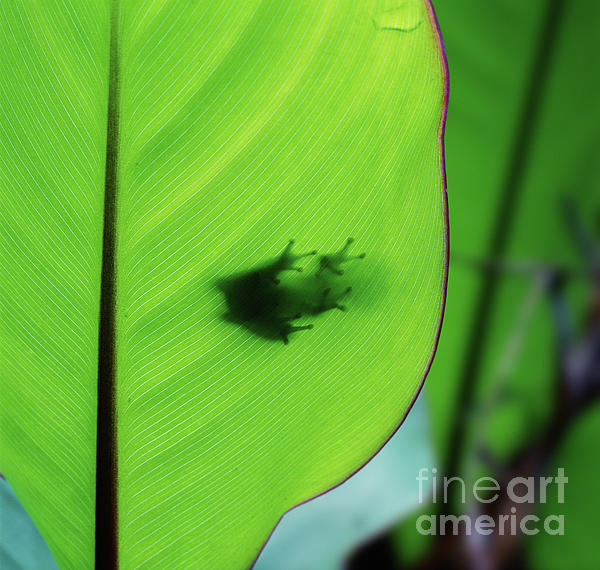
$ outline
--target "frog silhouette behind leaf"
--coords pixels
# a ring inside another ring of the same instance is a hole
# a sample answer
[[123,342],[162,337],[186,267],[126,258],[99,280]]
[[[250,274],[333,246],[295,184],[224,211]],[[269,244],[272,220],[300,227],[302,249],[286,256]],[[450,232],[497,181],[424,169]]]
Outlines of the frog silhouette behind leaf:
[[[339,282],[343,272],[340,266],[350,260],[364,258],[365,254],[351,256],[346,253],[354,240],[350,237],[337,253],[320,256],[318,269],[314,274],[305,274],[302,267],[295,264],[301,259],[315,256],[317,251],[297,254],[292,252],[294,240],[290,241],[277,259],[250,270],[217,280],[217,287],[224,294],[228,309],[224,316],[225,320],[241,325],[260,337],[272,340],[281,340],[288,345],[290,333],[313,329],[313,324],[293,324],[304,315],[317,315],[333,309],[343,311],[347,308],[339,302],[351,292],[352,288]],[[291,279],[283,279],[284,272],[293,272],[299,275]]]

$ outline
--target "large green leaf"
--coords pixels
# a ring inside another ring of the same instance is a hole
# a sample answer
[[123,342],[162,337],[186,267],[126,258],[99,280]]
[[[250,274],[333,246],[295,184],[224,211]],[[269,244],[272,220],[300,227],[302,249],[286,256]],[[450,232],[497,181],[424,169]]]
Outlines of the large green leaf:
[[[116,429],[118,445],[118,539],[120,566],[233,568],[249,566],[284,510],[338,483],[373,455],[399,424],[421,384],[433,355],[442,312],[445,282],[446,234],[441,132],[445,90],[443,60],[432,10],[427,2],[290,2],[249,0],[243,3],[135,2],[114,3],[2,2],[1,154],[1,283],[2,469],[49,544],[61,567],[90,568],[94,555],[98,353],[102,362],[116,358]],[[102,270],[105,189],[116,174],[116,252],[105,235]],[[293,259],[280,255],[292,237],[297,251],[319,250],[319,255],[300,260],[305,272],[281,271]],[[350,252],[367,256],[343,263],[344,275],[336,274],[339,250],[350,236],[356,238]],[[98,347],[98,330],[112,314],[115,335],[102,338]],[[116,283],[116,310],[99,300]],[[325,310],[343,298],[347,311]],[[100,437],[111,433],[100,414]],[[111,277],[109,253],[114,253],[115,281]],[[104,474],[108,467],[101,456],[97,468]],[[310,325],[314,328],[295,332],[289,327]]]

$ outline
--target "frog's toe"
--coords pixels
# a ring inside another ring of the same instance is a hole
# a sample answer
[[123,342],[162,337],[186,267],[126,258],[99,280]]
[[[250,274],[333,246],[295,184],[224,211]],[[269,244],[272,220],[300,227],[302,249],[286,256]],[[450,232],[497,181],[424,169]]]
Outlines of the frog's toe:
[[284,327],[280,332],[284,344],[289,344],[289,334],[300,331],[305,330],[311,330],[314,325],[312,324],[303,325],[293,326],[289,325]]
[[311,322],[311,324],[295,326],[290,327],[290,332],[295,332],[303,330],[309,330],[313,329],[314,326]]
[[304,269],[298,266],[294,266],[293,263],[298,260],[306,257],[316,255],[317,251],[313,250],[309,252],[303,253],[293,253],[292,250],[295,240],[291,239],[288,243],[284,250],[281,254],[279,260],[279,265],[282,270],[288,270],[300,272]]

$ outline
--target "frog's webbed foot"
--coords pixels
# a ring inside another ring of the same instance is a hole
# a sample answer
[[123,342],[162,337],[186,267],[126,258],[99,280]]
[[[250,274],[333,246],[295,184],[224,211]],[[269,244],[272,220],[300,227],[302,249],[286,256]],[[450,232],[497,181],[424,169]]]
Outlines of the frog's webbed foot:
[[294,332],[305,330],[309,330],[313,328],[313,324],[295,326],[290,323],[290,321],[300,318],[302,314],[297,314],[292,317],[282,317],[282,324],[280,332],[284,344],[288,344],[289,340],[288,335]]
[[353,243],[354,239],[350,237],[339,251],[333,254],[321,256],[319,263],[320,263],[319,269],[318,269],[316,274],[319,275],[322,271],[327,270],[337,275],[343,275],[344,271],[340,265],[354,259],[363,259],[365,256],[365,252],[358,255],[348,255],[347,253],[351,244]]
[[292,253],[292,248],[296,240],[290,240],[276,263],[279,271],[286,270],[290,270],[299,272],[303,272],[303,268],[298,266],[293,266],[294,262],[305,257],[316,255],[317,251],[313,250],[309,252],[297,254]]

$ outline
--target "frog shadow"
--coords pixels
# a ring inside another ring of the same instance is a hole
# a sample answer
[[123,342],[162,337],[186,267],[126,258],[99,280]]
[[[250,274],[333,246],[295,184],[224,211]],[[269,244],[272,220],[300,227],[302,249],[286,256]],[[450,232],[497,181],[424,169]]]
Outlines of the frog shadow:
[[348,250],[354,239],[349,238],[340,250],[331,254],[321,255],[316,270],[309,273],[296,263],[301,259],[316,256],[316,251],[297,254],[292,251],[294,240],[290,241],[282,252],[276,259],[243,272],[220,278],[216,282],[216,286],[224,294],[227,310],[221,317],[227,322],[243,326],[252,333],[262,338],[287,344],[292,333],[313,329],[313,323],[297,324],[298,320],[305,316],[316,316],[331,310],[346,311],[346,306],[342,303],[351,292],[353,288],[345,282],[343,264],[351,260],[364,258],[365,254],[349,255]]

